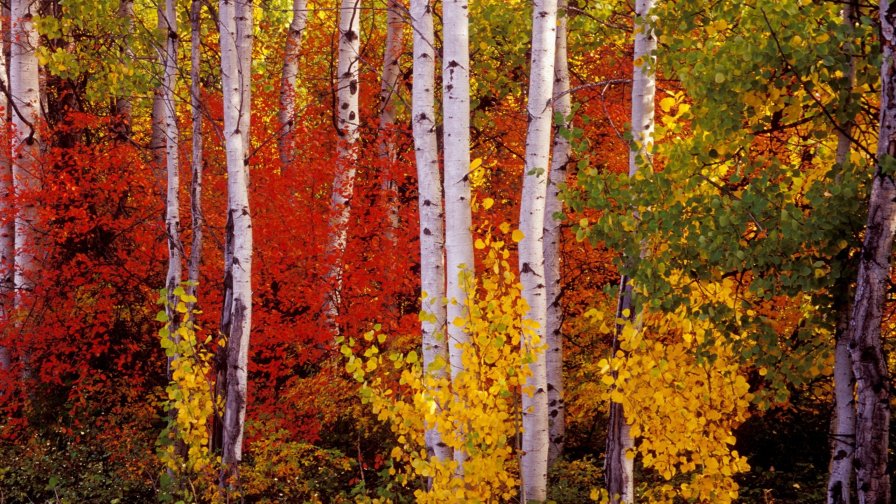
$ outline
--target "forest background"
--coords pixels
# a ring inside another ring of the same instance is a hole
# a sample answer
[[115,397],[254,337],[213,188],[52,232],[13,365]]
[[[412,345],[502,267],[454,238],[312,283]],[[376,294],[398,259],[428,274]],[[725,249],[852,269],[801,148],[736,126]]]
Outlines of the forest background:
[[[889,398],[893,317],[888,269],[894,209],[873,206],[893,185],[891,90],[893,28],[889,2],[805,0],[757,1],[535,1],[277,1],[9,0],[3,7],[3,107],[7,118],[0,145],[0,502],[330,502],[619,501],[674,502],[889,502]],[[551,450],[532,448],[533,425],[541,425]],[[534,266],[539,253],[558,276]],[[551,139],[551,161],[536,139]],[[885,273],[869,283],[869,263]]]

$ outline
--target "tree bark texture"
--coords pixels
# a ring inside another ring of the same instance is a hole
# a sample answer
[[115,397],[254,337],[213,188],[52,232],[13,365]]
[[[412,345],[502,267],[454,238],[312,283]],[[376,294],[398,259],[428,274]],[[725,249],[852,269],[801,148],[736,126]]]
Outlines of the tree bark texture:
[[860,258],[853,309],[849,327],[849,348],[857,386],[856,446],[855,461],[857,494],[861,504],[884,504],[890,502],[890,479],[887,471],[890,411],[889,407],[890,393],[889,373],[881,342],[882,311],[890,275],[890,261],[896,216],[896,188],[894,184],[892,168],[896,154],[896,54],[896,4],[886,0],[880,0],[881,39],[882,49],[880,126],[878,150],[878,166],[872,184],[862,253]]
[[[203,131],[200,69],[201,59],[201,12],[202,4],[201,0],[191,0],[190,18],[191,30],[191,61],[190,86],[192,135],[191,150],[191,217],[192,235],[191,252],[188,262],[188,283],[187,292],[192,296],[196,297],[200,275],[204,221],[201,201],[202,191],[203,159]],[[193,303],[189,303],[189,307],[192,314]]]
[[561,301],[561,230],[560,221],[554,217],[563,210],[558,194],[566,181],[567,166],[570,161],[570,144],[565,132],[571,129],[571,101],[567,54],[567,10],[568,0],[559,0],[554,71],[554,113],[562,118],[555,130],[552,149],[551,166],[549,173],[545,207],[544,242],[545,270],[545,288],[547,307],[545,331],[547,348],[546,360],[547,374],[549,434],[549,445],[548,464],[552,464],[563,452],[565,433],[565,409],[563,391],[563,345],[561,328],[563,317]]
[[280,158],[282,166],[281,170],[288,171],[294,157],[294,141],[293,134],[296,109],[296,88],[299,71],[299,60],[304,32],[307,26],[307,0],[293,0],[293,17],[286,38],[280,90],[280,108],[278,115],[281,131],[278,139]]
[[[445,336],[446,308],[443,300],[445,296],[444,223],[442,184],[440,173],[435,116],[435,60],[433,7],[429,0],[411,0],[410,11],[413,33],[413,58],[412,123],[418,179],[418,203],[420,218],[421,286],[421,311],[427,315],[422,318],[422,349],[424,370],[429,371],[435,362],[448,363],[448,355]],[[428,428],[425,437],[427,452],[441,461],[452,459],[453,451],[443,441],[441,433],[436,428]],[[441,370],[431,372],[440,378],[447,374],[444,365]]]
[[521,468],[523,502],[544,502],[547,498],[547,476],[549,435],[546,352],[543,348],[547,341],[546,326],[547,308],[544,249],[545,208],[549,169],[553,110],[552,106],[556,39],[557,0],[535,0],[533,4],[533,18],[530,77],[527,107],[528,125],[526,144],[525,167],[520,212],[520,229],[524,234],[519,246],[519,266],[522,295],[529,307],[525,318],[535,323],[534,334],[524,333],[522,340],[524,351],[534,353],[522,396],[522,445]]
[[245,139],[249,134],[239,128],[250,123],[241,116],[249,111],[248,102],[251,98],[245,88],[251,80],[244,70],[251,68],[251,61],[244,61],[251,53],[239,50],[237,25],[238,11],[235,5],[240,0],[221,0],[219,6],[219,25],[221,45],[221,67],[224,98],[224,131],[228,180],[228,226],[232,226],[229,251],[225,251],[225,268],[229,269],[229,278],[225,278],[225,288],[231,288],[227,318],[226,385],[222,432],[222,461],[224,466],[222,480],[235,475],[242,456],[242,446],[246,405],[248,356],[252,309],[251,271],[252,267],[252,226],[248,195],[247,157]]

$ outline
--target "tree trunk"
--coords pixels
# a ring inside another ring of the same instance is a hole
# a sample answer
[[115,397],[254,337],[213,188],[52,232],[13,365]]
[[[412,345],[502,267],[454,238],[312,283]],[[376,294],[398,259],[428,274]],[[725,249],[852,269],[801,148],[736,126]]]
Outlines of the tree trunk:
[[[10,155],[11,151],[8,134],[8,124],[10,112],[9,102],[5,93],[0,93],[0,112],[3,118],[3,129],[0,133],[0,185],[0,316],[5,321],[9,321],[13,306],[13,298],[15,290],[14,278],[15,230],[13,217],[15,210],[12,200],[13,192],[13,175]],[[0,84],[4,90],[9,90],[7,74],[6,56],[5,51],[0,50]],[[11,358],[9,350],[6,346],[0,345],[0,371],[7,371],[11,365]],[[3,23],[9,23],[8,19]]]
[[521,463],[522,497],[524,502],[544,502],[547,498],[547,475],[549,436],[546,355],[544,350],[532,351],[547,341],[546,328],[547,305],[545,279],[544,239],[545,210],[553,112],[552,107],[556,34],[557,0],[535,0],[533,6],[533,19],[530,78],[527,111],[529,119],[526,144],[526,158],[520,212],[520,229],[524,234],[519,246],[519,265],[522,295],[528,306],[527,319],[535,322],[534,334],[523,333],[522,343],[524,350],[533,352],[533,362],[529,364],[529,372],[522,397],[522,454]]
[[[466,327],[455,325],[456,320],[469,321],[469,312],[467,297],[475,270],[471,229],[472,219],[470,202],[471,192],[469,177],[470,165],[470,95],[469,72],[469,25],[467,0],[443,0],[443,127],[445,203],[446,255],[447,338],[452,380],[463,370],[461,346],[470,342]],[[461,474],[466,455],[465,450],[456,450],[454,454]]]
[[242,457],[242,445],[247,397],[247,376],[252,307],[251,273],[252,261],[252,226],[248,195],[248,176],[245,138],[249,132],[240,130],[242,124],[249,125],[241,116],[249,110],[248,103],[251,97],[245,89],[251,80],[245,69],[251,68],[251,62],[242,61],[251,53],[238,50],[236,0],[221,0],[219,6],[219,28],[220,32],[225,144],[228,179],[228,223],[230,238],[225,251],[226,269],[225,288],[231,291],[226,307],[228,314],[222,317],[227,327],[225,397],[222,431],[222,486],[238,475],[238,465]]
[[[130,97],[125,95],[116,97],[114,111],[115,116],[114,123],[114,131],[120,140],[126,140],[130,139],[132,131],[131,124],[132,105]],[[117,15],[121,19],[126,23],[127,29],[126,40],[122,43],[121,55],[124,61],[135,61],[135,55],[131,43],[131,38],[133,34],[134,8],[134,0],[120,0]]]
[[10,92],[15,108],[12,118],[14,133],[12,144],[12,166],[14,193],[19,205],[16,212],[14,231],[15,254],[14,263],[15,307],[21,307],[29,293],[33,290],[38,266],[36,262],[37,245],[36,241],[37,207],[34,199],[41,187],[40,174],[40,138],[38,129],[40,118],[40,88],[38,62],[36,52],[38,45],[38,34],[34,22],[36,4],[28,0],[11,0],[12,41],[10,67]]
[[331,207],[333,214],[329,252],[333,260],[328,276],[330,293],[325,310],[327,321],[334,334],[339,332],[337,318],[341,295],[342,281],[342,262],[346,244],[351,200],[354,190],[355,168],[358,156],[357,147],[359,119],[359,102],[360,26],[361,0],[342,0],[339,16],[339,31],[337,77],[337,123],[339,139],[338,158],[331,199]]
[[294,155],[294,141],[293,135],[295,116],[295,97],[297,81],[299,70],[299,60],[304,32],[307,25],[307,0],[293,0],[293,16],[286,37],[280,92],[280,109],[278,116],[281,130],[278,141],[282,172],[288,171],[292,163]]
[[[436,361],[448,363],[448,355],[445,338],[446,309],[443,300],[445,293],[444,237],[442,184],[440,175],[435,118],[435,61],[433,13],[430,0],[411,0],[410,13],[413,25],[413,55],[412,121],[418,178],[418,200],[420,219],[421,283],[421,311],[430,316],[421,318],[424,371],[428,372]],[[425,434],[427,452],[440,461],[448,460],[453,456],[452,449],[444,443],[440,432],[434,428],[428,428]],[[444,366],[432,374],[440,378],[447,374]]]
[[250,134],[251,114],[251,87],[252,83],[251,68],[254,34],[254,0],[235,0],[236,20],[236,46],[239,70],[240,100],[239,123],[239,129],[242,136],[244,161],[247,180],[249,176],[249,166],[248,157],[251,153],[251,138]]
[[[203,218],[201,197],[202,192],[203,159],[202,106],[200,81],[201,45],[201,0],[191,0],[190,20],[191,26],[191,82],[190,86],[192,134],[191,151],[191,215],[192,237],[191,252],[188,262],[188,294],[196,296],[200,277],[200,273],[204,218]],[[194,303],[188,303],[189,312],[192,316]]]
[[[629,157],[629,175],[634,176],[640,167],[650,165],[650,147],[653,140],[655,102],[655,60],[656,40],[653,29],[652,10],[655,0],[637,0],[635,8],[635,35],[633,59],[632,110],[632,144]],[[605,471],[611,502],[634,502],[633,459],[625,455],[635,447],[630,434],[630,429],[621,404],[615,403],[611,405],[608,433],[608,446]],[[623,275],[620,287],[620,297],[617,317],[634,320],[635,307],[633,303],[631,287],[627,277]],[[614,343],[613,353],[617,350]]]
[[[850,359],[847,334],[850,310],[850,282],[844,277],[835,283],[834,290],[835,301],[833,305],[837,318],[835,330],[834,379],[835,411],[831,429],[831,455],[827,488],[827,504],[849,504],[851,500],[855,438],[856,414],[854,394],[855,390],[855,380]],[[841,125],[842,131],[838,131],[838,141],[835,162],[839,168],[848,164],[851,146],[852,119],[848,123]],[[843,24],[850,32],[857,20],[855,4],[851,3],[845,6],[842,12]],[[850,55],[848,78],[851,93],[855,81],[855,58]]]
[[[393,133],[395,121],[398,80],[400,76],[400,57],[403,52],[403,41],[404,21],[401,13],[406,10],[399,0],[387,0],[387,29],[380,95],[380,118],[379,129],[381,138],[379,142],[379,157],[383,167],[392,167],[396,156]],[[396,197],[396,185],[390,170],[383,178],[382,188],[387,205],[388,226],[386,234],[390,241],[395,240],[393,231],[399,226],[399,217]]]
[[545,331],[547,348],[546,360],[547,374],[549,433],[550,440],[548,458],[549,466],[563,453],[565,433],[565,409],[563,391],[563,345],[561,328],[563,316],[561,301],[561,223],[554,216],[562,211],[559,193],[562,185],[566,182],[567,166],[570,161],[570,145],[567,134],[571,127],[571,97],[569,92],[570,82],[567,57],[567,10],[568,0],[559,0],[554,71],[554,113],[562,118],[555,130],[545,207],[544,241],[545,245],[545,292],[547,307]]
[[887,362],[881,343],[881,325],[883,305],[886,298],[890,274],[890,261],[896,216],[896,186],[893,179],[893,168],[896,151],[896,53],[896,5],[887,0],[880,0],[882,50],[880,127],[878,151],[878,166],[872,183],[863,249],[859,263],[855,297],[849,328],[849,346],[857,387],[856,393],[857,403],[855,462],[859,502],[863,504],[884,504],[890,502],[890,482],[887,470],[890,414],[890,386]]

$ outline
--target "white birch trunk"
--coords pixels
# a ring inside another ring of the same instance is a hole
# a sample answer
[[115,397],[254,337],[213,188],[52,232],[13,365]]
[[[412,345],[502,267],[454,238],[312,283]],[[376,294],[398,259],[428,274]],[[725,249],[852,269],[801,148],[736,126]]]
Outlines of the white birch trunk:
[[[190,20],[191,26],[191,66],[190,79],[192,136],[191,149],[191,216],[192,236],[191,253],[188,262],[188,284],[187,291],[191,296],[196,296],[200,275],[201,257],[203,233],[203,217],[201,200],[202,190],[203,158],[202,107],[200,81],[201,45],[201,0],[191,0]],[[193,303],[189,303],[189,314],[193,313]]]
[[338,152],[338,159],[331,197],[331,207],[333,214],[329,252],[333,261],[328,277],[331,291],[325,309],[327,320],[334,334],[338,334],[337,318],[342,284],[342,262],[346,245],[351,199],[353,194],[357,157],[357,146],[359,119],[359,98],[360,28],[361,0],[342,0],[339,16],[339,30],[337,76],[337,123],[339,139]]
[[[632,88],[632,143],[629,159],[629,175],[634,176],[641,167],[650,165],[650,150],[653,140],[655,103],[655,61],[656,39],[654,35],[651,11],[655,0],[637,0],[635,8],[635,28],[633,81]],[[629,503],[634,501],[633,460],[625,455],[633,449],[634,445],[630,432],[630,427],[620,404],[612,404],[608,437],[608,452],[606,462],[606,474],[611,501]],[[627,277],[623,276],[620,288],[620,314],[633,321],[636,308],[633,304],[631,288]]]
[[248,194],[248,183],[244,137],[247,132],[241,131],[241,114],[248,110],[248,99],[244,87],[252,80],[241,72],[252,64],[240,60],[249,57],[249,53],[238,51],[237,36],[237,10],[234,4],[241,0],[221,0],[219,4],[219,24],[221,52],[222,85],[224,96],[224,130],[228,179],[228,224],[232,229],[229,247],[225,252],[229,277],[225,282],[231,291],[227,315],[223,317],[228,325],[225,379],[225,401],[222,430],[222,443],[223,481],[235,475],[242,457],[242,445],[247,397],[247,375],[252,303],[251,275],[252,259],[252,228]]
[[[9,119],[10,109],[6,93],[0,93],[0,112],[4,129],[0,142],[4,150],[0,155],[0,215],[2,219],[0,226],[0,317],[8,321],[13,308],[14,284],[14,263],[15,231],[13,215],[15,208],[12,202],[13,190],[13,175],[6,127]],[[0,84],[5,90],[9,90],[8,86],[6,58],[5,51],[0,50]],[[0,346],[0,371],[8,370],[11,365],[11,359],[9,351],[5,346]]]
[[37,243],[34,229],[37,222],[37,208],[33,198],[40,189],[40,140],[38,128],[40,117],[40,84],[38,63],[36,52],[38,45],[38,35],[34,22],[36,4],[28,0],[11,0],[12,34],[10,68],[10,95],[17,111],[11,115],[14,131],[12,146],[12,168],[14,192],[17,198],[24,198],[16,212],[14,231],[15,254],[14,263],[15,307],[21,307],[27,294],[33,290],[37,268],[35,259]]
[[[403,52],[403,41],[404,21],[401,13],[406,10],[399,0],[387,0],[387,29],[380,94],[380,132],[386,132],[379,141],[379,156],[383,166],[391,166],[396,156],[392,132],[395,122],[397,92],[400,73],[400,57]],[[396,185],[390,174],[383,179],[382,189],[386,199],[388,223],[386,235],[390,242],[394,240],[393,230],[397,228],[399,224],[398,208],[395,196],[396,192]]]
[[886,299],[890,276],[891,256],[896,218],[896,188],[892,171],[886,172],[881,167],[893,166],[896,153],[896,46],[896,5],[887,0],[880,0],[881,41],[883,53],[881,73],[880,128],[877,154],[878,166],[872,183],[863,249],[860,259],[853,308],[849,326],[849,348],[857,387],[856,448],[855,453],[856,485],[859,502],[863,504],[885,504],[890,502],[890,480],[888,472],[888,453],[890,410],[890,389],[889,372],[881,341],[881,327],[883,304]]
[[[440,362],[444,365],[432,374],[440,378],[447,375],[448,354],[445,339],[446,309],[443,300],[445,296],[444,229],[443,197],[438,155],[435,108],[435,60],[433,8],[429,0],[411,0],[410,12],[414,37],[413,44],[413,56],[412,121],[418,178],[418,200],[420,219],[421,283],[422,300],[421,311],[428,316],[422,318],[422,349],[424,370],[429,371],[434,363]],[[425,435],[427,451],[439,461],[449,460],[453,456],[452,449],[444,443],[440,432],[434,428],[428,428]]]
[[[123,43],[121,54],[125,61],[134,61],[135,55],[131,43],[131,39],[133,35],[134,5],[133,0],[120,0],[117,14],[120,19],[123,19],[127,27],[126,39]],[[131,122],[132,104],[129,96],[122,95],[116,98],[115,107],[116,122],[115,130],[120,139],[126,140],[130,138],[131,134]]]
[[[455,321],[469,321],[468,293],[475,267],[472,240],[471,190],[468,172],[470,168],[470,95],[469,72],[469,24],[468,0],[443,0],[443,126],[445,205],[446,253],[447,341],[452,380],[463,370],[461,346],[470,342],[466,327],[458,326]],[[466,454],[464,450],[456,450],[453,455],[458,463],[458,472],[462,473]]]
[[549,436],[546,355],[543,345],[547,342],[546,327],[547,305],[545,281],[544,239],[545,211],[553,113],[552,107],[556,34],[557,0],[534,0],[533,5],[533,19],[530,78],[527,111],[529,120],[526,144],[526,159],[520,210],[520,229],[524,234],[519,246],[519,266],[523,297],[529,306],[525,318],[536,323],[535,335],[523,334],[523,349],[534,353],[522,397],[522,453],[521,462],[522,502],[544,502],[547,498],[547,475]]
[[239,129],[242,135],[244,162],[247,180],[248,180],[248,157],[251,153],[251,138],[250,134],[251,112],[251,66],[254,36],[254,0],[235,0],[236,18],[236,41],[239,70],[239,84],[241,94],[239,120]]
[[[835,410],[831,428],[831,455],[826,500],[827,504],[849,504],[851,500],[854,454],[856,415],[854,394],[855,390],[855,379],[853,374],[848,345],[848,329],[850,309],[849,296],[849,280],[845,280],[835,282],[834,291],[835,301],[833,305],[836,312],[834,367],[834,388]],[[840,168],[848,163],[851,150],[852,119],[848,123],[841,125],[842,131],[838,131],[838,141],[835,162]],[[847,4],[842,11],[843,25],[851,32],[856,19],[856,13],[854,4]],[[850,56],[848,78],[850,92],[855,83],[855,58]]]
[[570,82],[567,57],[567,0],[559,0],[554,73],[554,112],[562,117],[562,122],[555,127],[545,209],[544,241],[545,269],[545,282],[547,309],[545,330],[547,347],[546,355],[549,429],[550,442],[548,460],[550,466],[563,452],[565,433],[565,410],[563,390],[563,345],[561,328],[563,317],[561,302],[561,226],[555,215],[562,211],[559,193],[562,185],[566,183],[567,166],[570,161],[570,144],[565,132],[571,128],[571,109]]
[[[159,49],[159,57],[163,70],[161,87],[163,107],[163,119],[167,181],[165,221],[169,261],[166,279],[167,302],[166,309],[170,325],[170,337],[176,342],[178,338],[176,334],[181,322],[181,315],[176,309],[179,298],[174,292],[181,282],[182,273],[183,247],[180,234],[179,190],[180,185],[179,168],[179,136],[176,106],[174,100],[174,90],[177,67],[177,24],[174,0],[166,0],[165,4],[158,7],[159,25],[164,28],[164,43]],[[169,357],[169,374],[171,361],[177,356]]]
[[282,172],[288,170],[293,160],[294,154],[294,141],[293,134],[296,109],[296,88],[299,71],[299,60],[303,37],[307,24],[307,0],[293,0],[293,17],[287,33],[284,54],[284,60],[281,77],[280,92],[280,108],[278,115],[281,130],[278,141]]

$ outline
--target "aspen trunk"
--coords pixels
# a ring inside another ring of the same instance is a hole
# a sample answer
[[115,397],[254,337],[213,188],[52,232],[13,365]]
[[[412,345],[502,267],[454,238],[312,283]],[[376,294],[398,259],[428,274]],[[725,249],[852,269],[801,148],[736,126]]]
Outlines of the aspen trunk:
[[890,411],[889,407],[890,393],[889,372],[881,341],[881,325],[883,304],[886,298],[890,274],[890,261],[896,216],[896,188],[894,184],[892,168],[896,154],[896,63],[896,5],[887,0],[880,0],[882,50],[880,126],[878,150],[878,166],[872,183],[863,249],[859,263],[855,297],[849,328],[849,348],[857,386],[856,391],[857,403],[855,460],[857,492],[860,504],[884,504],[890,502],[890,479],[887,471]]
[[[0,112],[3,118],[3,129],[0,133],[0,144],[3,150],[0,154],[0,316],[7,322],[12,312],[14,291],[14,276],[15,232],[13,215],[15,208],[12,202],[13,190],[13,175],[10,154],[9,132],[8,125],[10,109],[6,93],[0,93]],[[5,51],[0,51],[0,84],[3,88],[8,90],[7,68]],[[0,345],[0,371],[8,370],[11,365],[11,357],[7,346]]]
[[304,32],[307,25],[307,0],[293,0],[293,17],[287,33],[281,79],[280,96],[280,109],[278,115],[281,131],[278,141],[282,172],[288,170],[293,160],[294,154],[294,140],[293,135],[295,116],[295,97],[297,81],[299,70],[299,60]]
[[245,88],[251,80],[244,70],[251,68],[251,62],[242,61],[251,53],[238,50],[236,0],[221,0],[219,6],[219,26],[221,45],[221,68],[224,99],[224,133],[227,157],[228,187],[228,231],[230,235],[225,253],[226,267],[225,289],[230,289],[230,295],[226,302],[227,315],[221,316],[227,327],[227,336],[225,383],[225,401],[222,430],[222,485],[234,482],[228,480],[238,475],[238,465],[242,458],[242,445],[247,397],[247,370],[252,308],[251,272],[252,266],[252,226],[248,195],[248,176],[245,138],[249,135],[240,129],[245,122],[240,116],[248,111],[250,97]]
[[337,77],[337,123],[339,139],[337,167],[331,197],[331,206],[333,217],[329,251],[334,260],[328,275],[331,291],[325,307],[325,311],[330,329],[337,335],[339,330],[337,319],[342,283],[342,266],[343,256],[346,245],[351,199],[353,194],[357,157],[357,147],[359,119],[359,100],[360,26],[361,0],[342,0],[339,16],[339,31]]
[[[655,59],[656,41],[653,30],[652,10],[655,0],[637,0],[635,7],[635,35],[633,59],[634,59],[632,92],[632,144],[629,157],[629,175],[634,176],[641,166],[650,166],[650,147],[653,141],[655,98]],[[611,405],[608,433],[608,446],[605,471],[611,502],[634,502],[633,459],[625,455],[634,447],[627,420],[621,404],[615,403]],[[635,307],[633,303],[631,287],[626,276],[622,276],[618,317],[634,320]]]
[[[121,140],[126,140],[130,138],[131,134],[131,123],[132,105],[130,97],[123,95],[116,98],[114,110],[115,117],[116,122],[114,128],[116,133]],[[134,61],[135,55],[131,43],[131,38],[133,34],[134,6],[133,0],[120,0],[117,14],[119,18],[125,20],[127,28],[127,38],[122,45],[121,54],[124,61]]]
[[[469,320],[468,293],[475,267],[471,229],[472,219],[470,203],[471,191],[468,173],[470,169],[470,96],[469,73],[469,25],[467,0],[444,0],[443,5],[443,110],[445,210],[446,296],[448,300],[446,317],[448,349],[452,380],[463,370],[461,346],[469,343],[469,336],[466,328],[454,322]],[[453,455],[458,463],[458,472],[462,473],[466,454],[464,450],[456,450]]]
[[[837,318],[835,330],[834,383],[835,410],[831,428],[831,455],[827,488],[826,504],[849,504],[851,500],[855,439],[856,415],[854,394],[855,390],[855,380],[850,359],[847,335],[850,311],[849,296],[849,283],[846,279],[835,282],[834,291],[835,301],[833,305]],[[838,132],[838,141],[835,162],[841,167],[850,161],[852,120],[840,127],[844,130]],[[851,31],[856,21],[856,6],[848,3],[842,10],[843,25]],[[855,58],[850,56],[848,78],[850,93],[855,81]]]
[[[424,370],[428,372],[434,363],[441,362],[444,366],[431,373],[440,378],[446,375],[444,364],[449,361],[445,338],[446,309],[443,299],[445,295],[444,235],[442,182],[440,174],[435,116],[435,61],[433,7],[429,0],[411,0],[410,11],[413,27],[413,58],[412,122],[418,178],[418,200],[420,219],[421,283],[421,311],[430,316],[422,318],[422,342]],[[441,433],[436,428],[428,428],[425,437],[427,451],[439,461],[445,461],[453,456],[452,449],[443,442]]]
[[[190,79],[192,136],[191,149],[191,215],[192,237],[191,252],[188,262],[188,285],[187,292],[195,297],[197,292],[200,275],[203,229],[203,218],[201,198],[202,192],[203,159],[202,106],[200,81],[201,45],[201,0],[191,0],[190,20],[191,26],[191,66]],[[189,314],[193,313],[194,303],[189,303]]]
[[[400,73],[399,59],[403,51],[403,41],[404,21],[401,15],[402,11],[406,10],[399,0],[387,0],[387,29],[380,94],[380,127],[381,137],[379,144],[379,157],[383,166],[391,166],[396,156],[392,132],[395,122],[397,92]],[[398,206],[395,198],[396,186],[391,173],[387,173],[383,180],[382,188],[387,202],[388,227],[386,233],[390,241],[394,240],[393,231],[399,224]]]
[[531,350],[545,344],[547,339],[546,330],[547,305],[545,279],[544,240],[545,208],[550,151],[553,111],[552,107],[556,34],[557,0],[535,0],[533,4],[533,19],[530,78],[527,111],[529,120],[526,144],[526,158],[520,212],[520,229],[524,234],[519,246],[519,265],[522,295],[528,306],[527,319],[535,323],[534,335],[524,332],[522,342],[524,351],[533,351],[533,358],[522,396],[522,454],[521,463],[522,497],[524,502],[544,502],[547,498],[547,474],[549,438],[546,354],[544,350]]
[[236,46],[239,71],[238,70],[240,92],[239,129],[242,136],[244,162],[247,180],[249,175],[248,168],[249,164],[248,159],[251,153],[251,138],[250,134],[251,114],[251,66],[254,36],[254,0],[234,0],[236,13]]
[[545,207],[544,241],[545,245],[545,284],[547,307],[545,331],[547,348],[546,362],[547,374],[549,433],[550,442],[549,446],[548,463],[552,464],[563,452],[565,432],[565,409],[563,391],[563,345],[561,328],[563,316],[561,300],[561,226],[555,215],[563,211],[559,196],[560,188],[566,182],[567,166],[570,161],[570,144],[565,132],[571,128],[571,97],[569,93],[570,83],[567,56],[567,0],[559,0],[554,71],[554,113],[563,118],[557,126],[554,135]]
[[28,0],[11,0],[11,12],[12,34],[10,68],[10,95],[17,111],[11,115],[14,131],[12,142],[12,159],[13,189],[19,204],[15,214],[14,237],[14,266],[15,306],[21,308],[29,292],[33,290],[37,271],[35,227],[37,223],[37,207],[34,199],[41,186],[39,157],[41,141],[38,128],[40,119],[40,88],[38,63],[36,52],[38,45],[38,34],[34,22],[36,4]]

